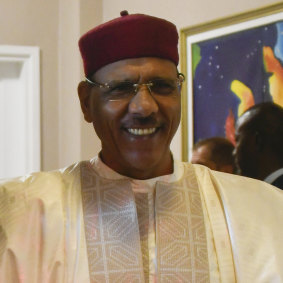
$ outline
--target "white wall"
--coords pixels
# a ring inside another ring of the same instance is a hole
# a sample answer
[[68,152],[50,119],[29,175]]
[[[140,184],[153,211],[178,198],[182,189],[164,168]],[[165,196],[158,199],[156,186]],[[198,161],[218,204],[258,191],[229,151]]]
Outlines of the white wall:
[[0,0],[0,44],[7,45],[15,45],[40,46],[41,75],[41,147],[42,151],[41,158],[41,169],[50,169],[58,166],[58,153],[59,149],[58,145],[59,119],[58,111],[57,107],[58,103],[58,21],[58,0],[51,0],[47,1],[39,0]]

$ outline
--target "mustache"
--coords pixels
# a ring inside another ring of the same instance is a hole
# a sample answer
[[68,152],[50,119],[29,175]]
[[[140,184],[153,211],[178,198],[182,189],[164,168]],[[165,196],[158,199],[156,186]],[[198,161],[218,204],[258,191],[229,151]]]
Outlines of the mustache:
[[126,126],[127,127],[132,127],[133,125],[137,127],[138,126],[146,126],[151,125],[149,126],[154,126],[158,125],[158,121],[157,121],[156,117],[152,116],[147,116],[149,117],[131,117],[131,119],[127,121]]

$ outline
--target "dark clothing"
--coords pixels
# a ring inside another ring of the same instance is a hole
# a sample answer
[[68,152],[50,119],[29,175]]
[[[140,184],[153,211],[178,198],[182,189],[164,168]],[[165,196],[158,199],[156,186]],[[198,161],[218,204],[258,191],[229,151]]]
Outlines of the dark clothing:
[[283,190],[283,174],[281,175],[272,182],[271,184]]

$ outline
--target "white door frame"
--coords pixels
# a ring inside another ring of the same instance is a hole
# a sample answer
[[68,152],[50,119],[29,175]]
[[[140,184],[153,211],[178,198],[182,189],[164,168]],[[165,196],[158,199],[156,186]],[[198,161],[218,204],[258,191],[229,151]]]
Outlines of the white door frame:
[[[12,167],[8,177],[20,174],[27,174],[41,169],[41,149],[40,126],[40,52],[39,47],[27,46],[22,46],[0,45],[0,62],[10,63],[20,63],[22,67],[21,72],[21,80],[23,83],[22,94],[24,95],[23,111],[26,123],[24,131],[25,135],[25,151],[23,155],[25,167],[22,171],[25,172],[14,172]],[[0,179],[7,176],[2,176],[0,171]],[[6,133],[0,133],[4,138]],[[12,166],[6,163],[5,166]],[[12,148],[6,150],[13,150]],[[1,112],[0,117],[1,119]]]

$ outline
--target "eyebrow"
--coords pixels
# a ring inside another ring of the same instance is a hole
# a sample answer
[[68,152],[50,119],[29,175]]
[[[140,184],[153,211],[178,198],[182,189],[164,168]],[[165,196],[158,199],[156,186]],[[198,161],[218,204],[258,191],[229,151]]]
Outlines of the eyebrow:
[[139,80],[135,79],[132,79],[126,78],[127,79],[122,79],[120,80],[116,79],[108,81],[105,83],[103,84],[114,84],[126,82],[135,83]]
[[[164,77],[160,76],[152,76],[154,77],[150,77],[144,80],[146,82],[148,82],[156,80],[170,80],[174,81],[175,78]],[[128,82],[139,82],[139,79],[135,79],[131,78],[133,79],[125,78],[127,79],[117,80],[112,80],[108,82],[110,83],[111,81],[111,83]]]
[[96,82],[100,84],[105,84],[110,85],[122,83],[124,82],[135,83],[150,82],[156,80],[169,80],[173,82],[177,77],[172,78],[167,76],[162,76],[157,75],[150,77],[150,76],[146,79],[141,82],[138,80],[140,80],[140,76],[137,78],[131,78],[127,77],[124,79],[115,79],[104,82]]
[[156,77],[151,77],[153,78],[149,79],[149,81],[158,80],[170,80],[174,81],[175,79],[176,78],[172,79],[174,78],[165,77],[155,76]]

